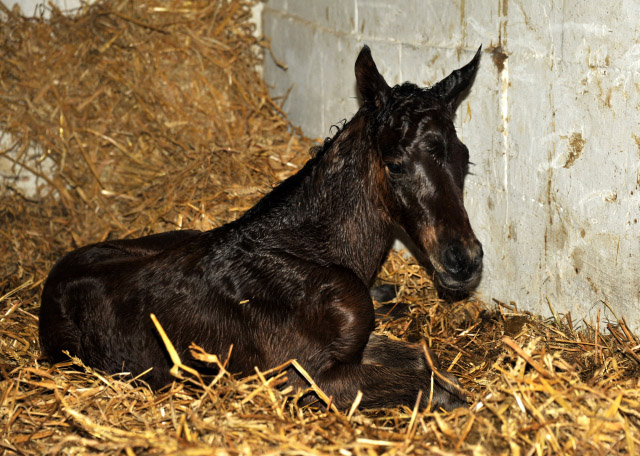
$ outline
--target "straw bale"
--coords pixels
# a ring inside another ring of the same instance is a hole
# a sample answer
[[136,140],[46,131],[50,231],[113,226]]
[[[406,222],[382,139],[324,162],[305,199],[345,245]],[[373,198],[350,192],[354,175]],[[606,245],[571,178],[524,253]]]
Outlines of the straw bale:
[[[38,198],[28,197],[9,184],[0,195],[0,355],[0,447],[5,454],[294,454],[516,454],[636,454],[640,447],[640,339],[621,322],[574,322],[568,314],[547,321],[518,310],[514,303],[484,303],[475,297],[452,302],[439,298],[428,273],[411,259],[393,252],[380,271],[379,282],[395,284],[399,291],[396,302],[408,303],[411,315],[381,322],[377,330],[391,337],[424,342],[439,356],[441,367],[459,376],[470,397],[470,407],[444,413],[405,408],[382,410],[338,410],[324,402],[302,407],[297,402],[301,392],[282,389],[283,377],[260,372],[242,380],[224,372],[207,382],[177,366],[181,379],[157,393],[123,376],[107,376],[82,365],[77,358],[56,367],[41,359],[36,335],[39,295],[50,266],[63,252],[86,243],[185,227],[207,229],[234,219],[278,181],[295,172],[307,156],[311,142],[294,132],[254,69],[260,58],[248,19],[251,1],[150,1],[116,0],[84,7],[70,18],[53,9],[51,20],[26,19],[0,4],[0,127],[11,140],[1,154],[43,176],[49,184],[40,188]],[[56,164],[52,175],[37,168],[46,156]],[[208,356],[194,348],[194,356]]]

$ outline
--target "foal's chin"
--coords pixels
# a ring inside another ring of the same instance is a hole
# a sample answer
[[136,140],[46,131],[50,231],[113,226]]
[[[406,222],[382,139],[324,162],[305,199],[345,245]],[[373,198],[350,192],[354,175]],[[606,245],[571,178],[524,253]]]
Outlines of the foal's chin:
[[464,280],[457,280],[447,273],[436,271],[437,284],[445,290],[463,294],[469,294],[475,290],[479,284],[481,279],[481,271],[474,274],[469,278]]

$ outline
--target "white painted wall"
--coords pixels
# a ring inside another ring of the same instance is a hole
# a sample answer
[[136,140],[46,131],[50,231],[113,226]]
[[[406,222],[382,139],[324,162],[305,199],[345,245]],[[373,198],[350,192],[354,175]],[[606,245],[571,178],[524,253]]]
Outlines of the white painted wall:
[[[18,7],[23,15],[28,17],[35,16],[40,16],[41,13],[45,13],[45,17],[47,16],[46,12],[51,9],[45,5],[52,4],[57,8],[64,12],[71,11],[80,7],[83,2],[80,0],[50,0],[46,1],[42,0],[22,0],[12,1],[10,0],[5,2],[13,8]],[[88,0],[83,3],[92,3],[93,0]]]
[[624,316],[634,331],[640,333],[640,1],[608,0],[587,3],[579,0],[485,0],[469,2],[462,0],[268,0],[263,13],[264,33],[271,39],[274,56],[289,66],[284,72],[267,54],[264,73],[274,95],[289,93],[283,108],[309,136],[329,136],[331,125],[354,114],[357,108],[353,63],[363,43],[370,44],[376,63],[390,84],[408,80],[428,86],[469,60],[480,43],[484,46],[483,60],[472,92],[459,109],[456,122],[460,138],[469,146],[474,166],[466,184],[466,205],[476,232],[485,248],[485,270],[479,292],[488,300],[515,301],[519,308],[550,316],[549,302],[557,313],[571,312],[573,320],[594,322],[599,308],[602,321],[611,320]]

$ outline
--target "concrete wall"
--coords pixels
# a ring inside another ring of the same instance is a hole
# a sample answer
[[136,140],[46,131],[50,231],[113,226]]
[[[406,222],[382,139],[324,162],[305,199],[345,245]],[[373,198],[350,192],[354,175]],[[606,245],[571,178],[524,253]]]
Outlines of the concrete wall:
[[14,8],[19,7],[22,14],[28,17],[33,16],[40,16],[41,13],[44,13],[45,17],[48,15],[49,7],[46,5],[50,4],[63,11],[71,11],[77,9],[84,3],[91,3],[95,0],[89,0],[85,1],[79,0],[21,0],[13,1],[9,0],[4,2]]
[[464,0],[268,0],[263,13],[264,33],[271,39],[274,56],[289,67],[285,72],[267,54],[264,74],[275,95],[289,94],[283,108],[307,135],[324,137],[330,134],[330,125],[353,115],[357,109],[353,64],[362,43],[370,44],[376,63],[390,84],[408,80],[428,86],[469,60],[480,43],[484,46],[483,60],[471,94],[460,107],[456,122],[460,138],[468,145],[474,166],[466,184],[466,204],[474,227],[485,248],[485,270],[480,292],[486,300],[515,301],[519,308],[550,316],[550,303],[556,313],[570,312],[575,323],[582,319],[594,323],[599,308],[602,322],[624,316],[634,332],[640,332],[640,43],[640,1],[613,0],[585,3],[578,0],[501,0],[468,2]]

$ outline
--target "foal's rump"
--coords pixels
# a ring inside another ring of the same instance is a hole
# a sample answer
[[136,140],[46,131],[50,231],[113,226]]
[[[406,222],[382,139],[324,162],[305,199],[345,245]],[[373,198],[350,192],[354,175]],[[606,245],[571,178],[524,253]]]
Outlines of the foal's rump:
[[[130,240],[107,241],[80,248],[65,255],[52,269],[43,289],[39,323],[40,342],[43,354],[53,361],[58,362],[68,359],[65,351],[74,356],[78,356],[88,365],[110,372],[121,370],[141,371],[153,367],[147,363],[152,359],[168,360],[161,350],[156,336],[152,332],[147,303],[153,301],[154,280],[150,271],[162,270],[172,276],[171,269],[159,263],[171,264],[166,254],[190,241],[194,241],[201,232],[194,230],[187,230],[163,233]],[[160,291],[156,286],[155,291],[171,302],[166,290]]]

